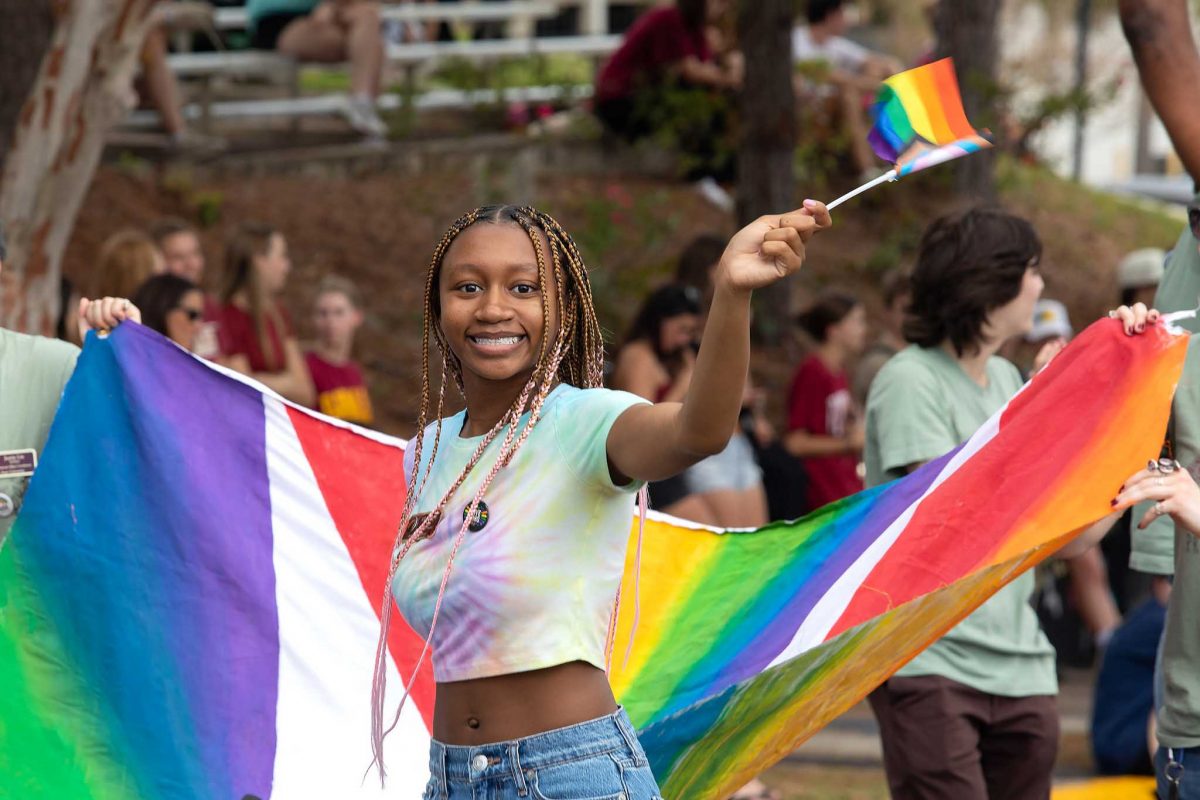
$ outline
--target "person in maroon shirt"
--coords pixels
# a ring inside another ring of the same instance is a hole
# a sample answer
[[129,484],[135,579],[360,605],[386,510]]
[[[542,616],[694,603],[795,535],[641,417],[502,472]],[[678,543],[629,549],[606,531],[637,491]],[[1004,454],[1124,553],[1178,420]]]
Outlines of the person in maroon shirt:
[[224,267],[219,286],[218,334],[222,364],[257,380],[285,398],[298,404],[311,407],[315,399],[312,381],[295,337],[289,316],[279,301],[291,265],[284,236],[269,226],[258,224],[245,224],[237,231],[228,243]]
[[305,360],[312,377],[317,397],[315,408],[323,413],[357,424],[369,425],[374,421],[370,398],[360,367],[352,358],[355,333],[363,322],[361,296],[356,286],[347,279],[329,275],[319,284],[313,308],[313,323],[317,333],[317,342],[305,354]]
[[848,361],[864,349],[867,331],[864,309],[855,297],[841,292],[829,291],[821,294],[810,308],[799,316],[798,323],[817,343],[817,350],[800,364],[793,378],[788,405],[788,431],[784,437],[784,445],[791,454],[802,459],[808,479],[808,503],[811,510],[863,490],[863,484],[858,472],[859,457],[865,441],[862,418],[851,397],[846,369]]
[[664,119],[665,92],[690,88],[712,93],[713,103],[691,104],[694,116],[702,106],[711,107],[708,120],[688,120],[688,131],[677,131],[678,145],[698,162],[688,177],[731,177],[718,156],[716,143],[726,125],[720,95],[741,87],[743,69],[740,54],[732,53],[721,60],[713,46],[721,37],[718,32],[729,8],[729,0],[679,0],[673,5],[654,8],[644,13],[627,32],[623,43],[598,72],[595,91],[595,113],[607,129],[630,142],[652,134],[671,121]]

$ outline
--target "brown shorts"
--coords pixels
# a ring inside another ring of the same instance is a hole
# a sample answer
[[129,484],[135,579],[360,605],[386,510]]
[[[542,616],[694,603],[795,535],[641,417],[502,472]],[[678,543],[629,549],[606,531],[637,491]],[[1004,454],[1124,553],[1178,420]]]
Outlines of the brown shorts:
[[1055,697],[1048,695],[1013,698],[986,694],[942,676],[892,677],[868,697],[880,727],[887,778],[892,800],[1038,800],[1050,797],[1052,771],[1058,749],[1059,723]]

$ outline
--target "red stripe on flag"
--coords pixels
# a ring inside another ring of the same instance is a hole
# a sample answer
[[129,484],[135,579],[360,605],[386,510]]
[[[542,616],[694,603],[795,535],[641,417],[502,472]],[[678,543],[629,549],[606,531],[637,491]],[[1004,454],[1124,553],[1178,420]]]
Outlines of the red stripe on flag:
[[[1160,448],[1168,410],[1165,405],[1159,418],[1147,414],[1134,419],[1122,415],[1127,408],[1145,408],[1145,403],[1130,404],[1131,396],[1160,387],[1172,370],[1179,370],[1187,341],[1156,329],[1135,340],[1123,335],[1116,320],[1102,320],[1090,327],[1038,377],[1039,392],[1024,391],[1010,402],[1000,421],[1002,436],[991,439],[919,505],[908,525],[863,582],[826,639],[918,597],[948,585],[1002,555],[1007,558],[1025,551],[1031,524],[1050,530],[1066,530],[1104,516],[1119,487],[1098,485],[1090,475],[1111,474],[1127,464],[1131,474]],[[1175,349],[1171,358],[1151,358],[1149,348],[1159,345]],[[1068,369],[1074,360],[1102,366],[1103,375],[1097,375],[1097,367]],[[985,519],[977,510],[990,509]]]
[[[377,616],[382,613],[381,603],[396,532],[403,509],[406,490],[402,449],[375,441],[288,407],[289,416],[332,518],[352,559],[367,597]],[[394,609],[388,644],[402,679],[407,680],[425,642]],[[435,689],[431,660],[427,658],[410,693],[427,726],[431,731]]]

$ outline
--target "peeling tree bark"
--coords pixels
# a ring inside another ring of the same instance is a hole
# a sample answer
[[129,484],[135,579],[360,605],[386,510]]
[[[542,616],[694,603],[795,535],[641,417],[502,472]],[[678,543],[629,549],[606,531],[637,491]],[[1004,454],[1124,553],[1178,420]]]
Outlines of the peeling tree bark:
[[[51,334],[57,315],[62,256],[79,210],[100,159],[107,131],[126,113],[133,100],[132,83],[154,0],[55,0],[56,26],[35,82],[21,110],[0,177],[0,217],[9,245],[0,286],[0,326],[36,333]],[[6,39],[23,35],[11,29],[0,35],[0,48]]]

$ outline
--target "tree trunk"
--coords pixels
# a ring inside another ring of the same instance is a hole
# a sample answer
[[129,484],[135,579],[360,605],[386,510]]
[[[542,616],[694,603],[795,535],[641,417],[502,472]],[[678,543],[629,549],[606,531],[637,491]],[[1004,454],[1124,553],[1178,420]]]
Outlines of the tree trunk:
[[[739,123],[737,204],[739,221],[743,225],[764,214],[788,211],[795,206],[795,184],[793,162],[798,133],[792,78],[791,32],[794,13],[794,0],[741,0],[738,7],[738,38],[745,57],[745,81],[741,96]],[[787,329],[791,290],[790,279],[780,286],[756,296],[756,325],[761,336],[767,341],[776,342]]]
[[[98,163],[108,129],[126,113],[132,100],[132,83],[154,0],[55,0],[56,25],[33,86],[20,111],[0,178],[0,218],[5,225],[9,253],[4,265],[5,282],[0,285],[0,326],[48,335],[53,330],[58,310],[61,261],[74,222]],[[6,24],[0,37],[0,50],[25,32]]]
[[49,0],[0,0],[0,18],[5,22],[0,37],[0,167],[9,148],[20,110],[31,89],[44,55],[48,47],[54,27],[54,14]]
[[[995,137],[1004,137],[1003,122],[994,112],[999,92],[999,85],[996,77],[999,51],[997,32],[1002,0],[939,0],[934,16],[934,28],[937,40],[938,57],[953,57],[967,117],[975,127],[990,128]],[[992,202],[996,196],[994,178],[996,150],[988,150],[961,161],[958,165],[958,188],[962,194],[982,202]]]

